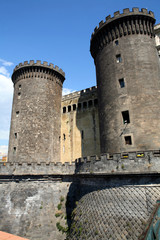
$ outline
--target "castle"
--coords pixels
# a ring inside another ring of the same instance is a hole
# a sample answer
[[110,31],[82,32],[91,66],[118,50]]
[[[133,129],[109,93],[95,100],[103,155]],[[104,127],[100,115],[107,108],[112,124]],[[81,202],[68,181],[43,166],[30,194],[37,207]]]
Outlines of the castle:
[[[155,20],[153,12],[143,9],[133,8],[132,11],[124,9],[122,14],[118,11],[114,13],[114,17],[108,16],[105,22],[101,21],[94,31],[91,37],[90,51],[95,63],[97,82],[97,87],[90,88],[64,96],[61,101],[62,85],[65,79],[65,75],[63,71],[52,64],[31,61],[22,63],[15,67],[12,77],[14,85],[14,93],[11,124],[8,162],[0,165],[0,190],[1,202],[3,202],[1,230],[17,233],[32,240],[49,239],[66,239],[61,233],[67,232],[67,239],[149,239],[148,232],[145,228],[160,194],[160,135],[159,131],[160,125],[159,121],[160,115],[159,107],[160,95],[160,65],[159,58],[160,50],[159,46],[160,30],[159,25],[155,26],[155,33],[154,28]],[[153,226],[151,235],[157,234]],[[156,32],[156,47],[155,44],[155,34]]]

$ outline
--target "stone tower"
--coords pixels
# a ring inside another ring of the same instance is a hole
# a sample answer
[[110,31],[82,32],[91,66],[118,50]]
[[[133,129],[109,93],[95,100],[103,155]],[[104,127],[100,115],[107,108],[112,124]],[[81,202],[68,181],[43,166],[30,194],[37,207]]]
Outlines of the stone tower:
[[91,54],[94,59],[96,70],[99,104],[100,135],[101,149],[101,153],[112,153],[128,151],[138,151],[156,149],[160,149],[160,68],[157,51],[155,47],[155,42],[153,29],[155,21],[153,12],[142,9],[140,12],[138,8],[133,8],[132,12],[128,9],[124,9],[122,15],[118,11],[114,13],[114,17],[108,16],[105,22],[101,21],[92,35],[90,48]]
[[65,73],[60,69],[52,64],[45,62],[37,61],[35,64],[33,60],[29,62],[25,61],[23,65],[22,63],[15,67],[12,77],[12,80],[14,84],[14,95],[13,100],[11,124],[9,144],[9,148],[8,161],[13,162],[51,162],[60,161],[60,132],[61,110],[62,85],[65,78]]

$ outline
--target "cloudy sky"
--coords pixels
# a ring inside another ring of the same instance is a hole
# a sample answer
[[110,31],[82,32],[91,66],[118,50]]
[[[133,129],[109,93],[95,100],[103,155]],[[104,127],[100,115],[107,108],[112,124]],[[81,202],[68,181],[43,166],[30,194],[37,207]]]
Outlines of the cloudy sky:
[[49,62],[59,66],[66,74],[66,80],[64,84],[64,93],[67,94],[74,90],[80,90],[89,87],[94,86],[96,82],[94,63],[89,51],[91,34],[100,21],[105,19],[106,15],[112,14],[119,9],[122,13],[122,9],[135,7],[144,8],[151,10],[155,13],[156,23],[160,23],[160,0],[121,0],[123,1],[116,0],[112,1],[100,0],[83,0],[79,1],[71,0],[13,0],[1,0],[0,9],[1,34],[0,43],[0,129],[0,155],[7,153],[11,113],[12,98],[13,92],[13,86],[11,80],[11,75],[15,66],[21,62],[28,60],[40,60]]

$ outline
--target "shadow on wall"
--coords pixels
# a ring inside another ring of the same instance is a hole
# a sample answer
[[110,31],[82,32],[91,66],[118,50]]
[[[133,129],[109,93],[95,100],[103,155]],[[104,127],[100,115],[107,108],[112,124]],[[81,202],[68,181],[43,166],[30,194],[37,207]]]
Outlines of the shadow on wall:
[[81,157],[84,157],[94,155],[100,155],[100,148],[99,129],[98,108],[98,103],[96,87],[91,87],[93,88],[89,88],[82,91],[78,101],[76,115],[76,125],[80,132],[81,144],[80,149],[81,147]]
[[[136,176],[132,175],[128,176],[123,175],[115,176],[97,176],[91,175],[85,178],[81,175],[80,177],[74,179],[69,189],[66,203],[67,223],[69,228],[68,231],[67,239],[85,239],[89,240],[96,239],[110,239],[110,235],[115,239],[120,239],[115,235],[118,234],[121,238],[121,234],[125,232],[125,238],[123,235],[121,239],[137,239],[143,232],[148,219],[152,212],[157,199],[159,198],[160,190],[160,186],[157,185],[160,181],[160,177],[154,176]],[[154,188],[151,184],[157,184]]]

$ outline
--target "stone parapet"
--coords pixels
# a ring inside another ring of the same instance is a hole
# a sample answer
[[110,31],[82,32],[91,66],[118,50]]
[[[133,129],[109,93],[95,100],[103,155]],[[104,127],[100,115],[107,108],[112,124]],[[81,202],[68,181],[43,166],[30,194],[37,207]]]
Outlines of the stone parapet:
[[95,93],[96,95],[97,91],[97,86],[94,86],[83,90],[74,92],[63,96],[62,98],[62,102],[67,100],[79,97],[83,95],[92,94],[90,93]]
[[122,14],[118,11],[115,12],[113,17],[110,15],[106,17],[106,21],[101,21],[97,27],[94,30],[91,37],[91,44],[90,49],[92,57],[95,58],[99,50],[103,48],[106,45],[113,41],[113,40],[126,35],[135,34],[147,34],[151,36],[151,37],[154,36],[154,31],[153,29],[155,21],[154,14],[152,11],[147,12],[149,11],[143,7],[140,12],[139,8],[133,8],[131,12],[128,7],[124,9]]

